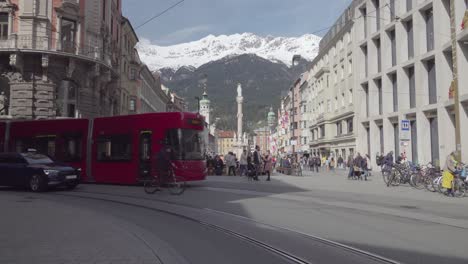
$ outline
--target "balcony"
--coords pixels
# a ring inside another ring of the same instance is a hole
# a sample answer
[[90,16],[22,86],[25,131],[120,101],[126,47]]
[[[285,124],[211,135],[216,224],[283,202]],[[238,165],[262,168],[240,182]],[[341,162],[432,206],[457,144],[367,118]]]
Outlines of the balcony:
[[106,52],[101,48],[93,46],[81,45],[78,47],[76,42],[64,41],[56,42],[56,39],[47,36],[19,35],[14,34],[0,40],[0,50],[12,50],[39,51],[55,53],[64,53],[92,60],[99,61],[109,66],[111,62],[110,58],[111,58],[110,54]]

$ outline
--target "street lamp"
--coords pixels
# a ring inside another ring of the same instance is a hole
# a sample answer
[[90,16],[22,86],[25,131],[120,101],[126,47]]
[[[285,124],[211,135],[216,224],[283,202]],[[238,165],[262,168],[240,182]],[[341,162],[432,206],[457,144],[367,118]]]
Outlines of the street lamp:
[[[291,140],[296,140],[296,136],[295,135],[296,129],[294,125],[295,123],[295,117],[296,113],[295,108],[296,108],[295,99],[295,80],[292,87],[292,97],[291,95],[292,103],[292,116],[291,114],[292,129],[293,133],[292,134]],[[292,59],[292,67],[296,66],[298,65],[300,60],[301,60],[301,56],[299,55],[294,55]],[[294,157],[295,155],[295,144],[298,142],[292,142],[294,143],[292,146],[292,153]]]

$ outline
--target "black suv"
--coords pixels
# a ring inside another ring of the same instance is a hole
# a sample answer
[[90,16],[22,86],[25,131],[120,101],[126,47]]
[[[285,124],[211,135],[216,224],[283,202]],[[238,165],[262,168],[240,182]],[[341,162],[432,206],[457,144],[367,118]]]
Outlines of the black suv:
[[7,186],[27,187],[36,192],[44,191],[50,186],[64,186],[71,190],[79,184],[80,179],[79,170],[73,168],[69,166],[59,164],[53,161],[52,159],[45,155],[34,152],[29,152],[27,153],[0,153],[0,185]]

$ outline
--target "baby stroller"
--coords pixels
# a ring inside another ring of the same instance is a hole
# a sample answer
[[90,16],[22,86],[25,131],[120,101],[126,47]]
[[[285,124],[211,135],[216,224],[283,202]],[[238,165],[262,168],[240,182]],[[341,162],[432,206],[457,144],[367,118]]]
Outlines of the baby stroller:
[[247,168],[247,176],[248,180],[258,180],[256,173],[257,173],[255,165],[252,163],[248,163]]

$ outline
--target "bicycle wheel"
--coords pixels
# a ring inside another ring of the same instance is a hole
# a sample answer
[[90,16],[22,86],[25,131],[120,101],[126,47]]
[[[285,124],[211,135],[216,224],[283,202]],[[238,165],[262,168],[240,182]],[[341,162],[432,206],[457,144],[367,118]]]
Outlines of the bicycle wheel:
[[172,195],[180,195],[185,191],[186,187],[186,182],[184,178],[179,176],[173,176],[172,181],[167,183],[169,191]]
[[158,178],[153,178],[153,179],[145,181],[144,184],[144,191],[148,194],[153,194],[157,191],[159,190],[160,183]]
[[454,186],[454,193],[455,197],[456,197],[460,198],[465,196],[466,191],[467,187],[465,183],[461,180],[459,179],[455,179]]
[[424,178],[422,174],[419,172],[415,172],[411,175],[410,180],[410,184],[415,188],[419,190],[425,188],[424,182]]
[[382,176],[385,184],[388,185],[388,182],[391,177],[391,172],[387,170],[383,170],[382,172]]

